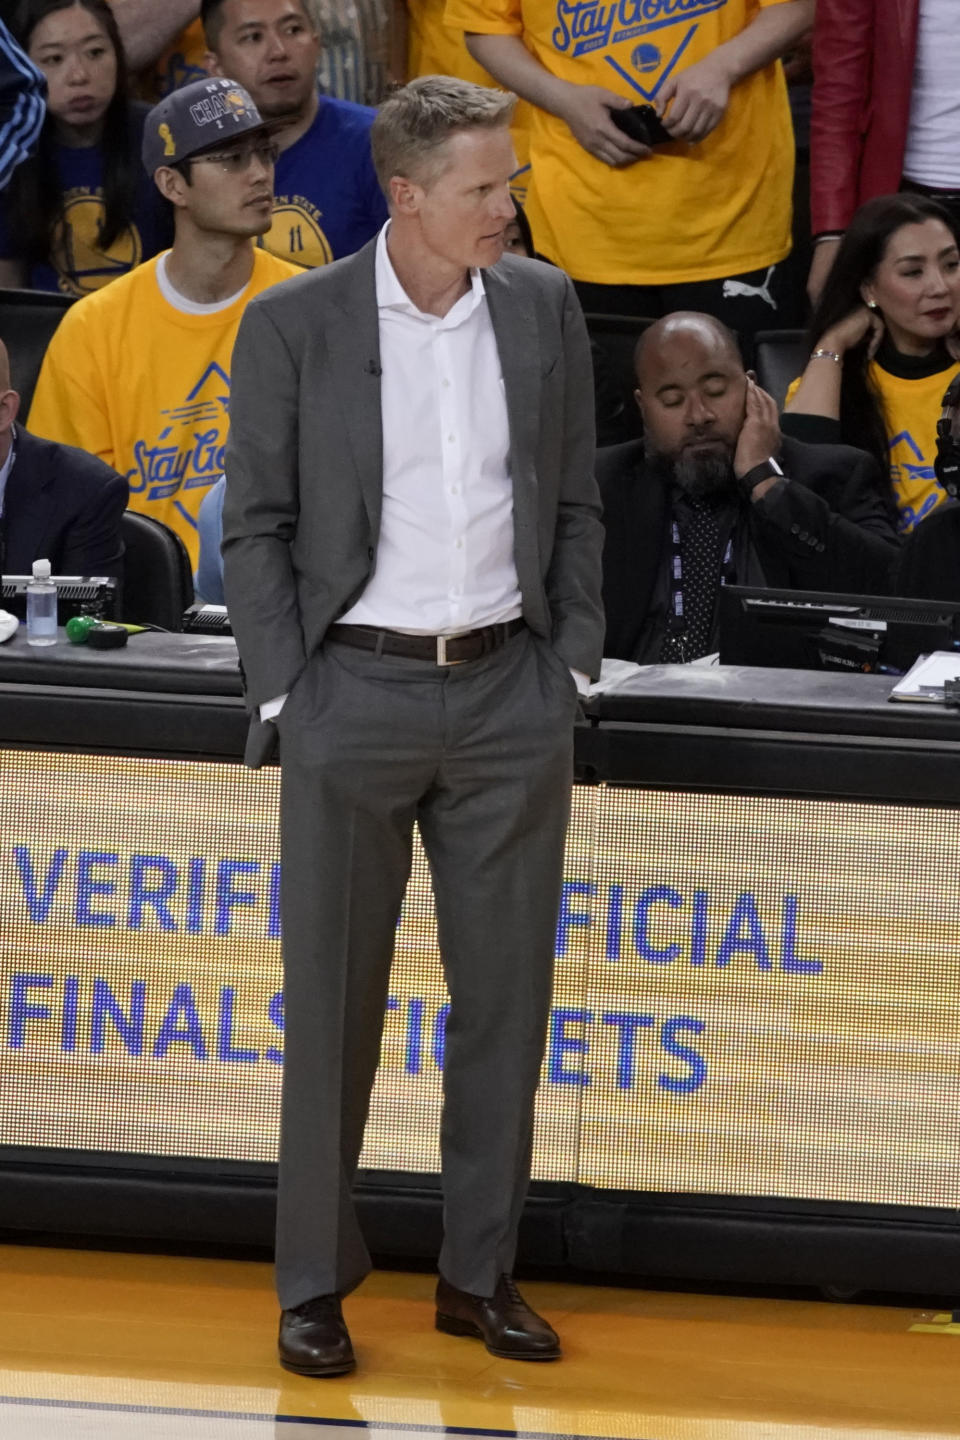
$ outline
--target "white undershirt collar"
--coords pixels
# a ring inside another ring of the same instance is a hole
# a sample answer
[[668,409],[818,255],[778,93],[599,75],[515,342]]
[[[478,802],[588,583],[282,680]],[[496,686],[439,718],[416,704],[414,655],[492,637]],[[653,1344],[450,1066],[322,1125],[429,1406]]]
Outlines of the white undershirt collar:
[[236,304],[248,287],[245,285],[233,295],[221,301],[210,303],[202,303],[196,302],[181,294],[170,282],[167,271],[167,265],[171,252],[167,251],[160,255],[156,269],[157,282],[164,299],[174,308],[184,314],[200,316],[212,315],[225,310]]

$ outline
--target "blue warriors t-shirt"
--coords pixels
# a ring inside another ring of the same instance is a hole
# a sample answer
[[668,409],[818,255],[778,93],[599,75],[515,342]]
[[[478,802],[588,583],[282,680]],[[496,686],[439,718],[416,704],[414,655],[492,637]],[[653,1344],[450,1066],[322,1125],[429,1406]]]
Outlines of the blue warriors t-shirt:
[[376,178],[371,155],[369,134],[375,111],[351,102],[321,96],[317,117],[307,132],[281,155],[276,166],[273,228],[259,243],[278,257],[308,268],[319,267],[357,251],[378,232],[387,219],[387,206]]
[[[62,219],[56,231],[48,263],[31,265],[27,282],[32,289],[54,291],[78,297],[94,292],[169,246],[172,241],[172,215],[150,178],[143,171],[138,159],[146,106],[132,104],[130,116],[132,130],[130,143],[137,167],[137,185],[131,220],[105,252],[99,245],[98,234],[105,212],[103,200],[103,152],[99,146],[80,149],[57,145],[54,151],[62,199]],[[6,207],[0,210],[0,259],[18,259],[9,231]]]

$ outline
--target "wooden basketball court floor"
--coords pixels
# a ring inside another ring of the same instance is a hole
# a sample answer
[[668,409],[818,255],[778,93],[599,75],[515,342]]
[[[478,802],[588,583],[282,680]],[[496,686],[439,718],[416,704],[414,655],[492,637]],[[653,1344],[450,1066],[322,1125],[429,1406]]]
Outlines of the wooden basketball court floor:
[[566,1353],[561,1363],[536,1365],[496,1360],[478,1342],[442,1336],[433,1330],[432,1279],[425,1274],[375,1273],[345,1305],[360,1363],[354,1375],[324,1382],[288,1375],[275,1364],[276,1307],[266,1263],[0,1246],[0,1440],[357,1440],[358,1428],[376,1432],[375,1440],[433,1440],[438,1434],[609,1437],[613,1440],[901,1440],[960,1435],[960,1339],[934,1311],[807,1300],[708,1296],[530,1282],[525,1291],[560,1329]]

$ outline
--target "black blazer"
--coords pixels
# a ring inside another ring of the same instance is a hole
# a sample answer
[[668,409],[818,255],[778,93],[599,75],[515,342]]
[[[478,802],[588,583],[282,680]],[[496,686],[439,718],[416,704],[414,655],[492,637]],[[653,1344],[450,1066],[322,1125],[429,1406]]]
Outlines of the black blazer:
[[100,460],[76,448],[37,438],[18,425],[16,429],[16,459],[8,478],[3,499],[3,574],[30,574],[34,559],[49,558],[54,574],[122,576],[123,543],[121,536],[121,518],[128,502],[128,482]]
[[[884,497],[883,482],[876,462],[866,453],[844,446],[808,445],[784,436],[779,461],[791,483],[776,487],[756,503],[744,502],[751,540],[767,585],[777,588],[868,594],[889,594],[899,546]],[[606,621],[605,656],[633,660],[660,572],[667,531],[668,494],[660,484],[646,475],[642,440],[598,451],[597,472],[604,509],[603,595]]]

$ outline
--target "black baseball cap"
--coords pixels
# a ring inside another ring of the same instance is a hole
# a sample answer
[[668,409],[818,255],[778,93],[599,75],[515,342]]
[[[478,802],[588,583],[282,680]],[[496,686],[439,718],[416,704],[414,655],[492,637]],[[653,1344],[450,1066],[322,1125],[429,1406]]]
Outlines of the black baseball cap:
[[240,84],[227,78],[211,77],[194,82],[174,91],[153,108],[146,117],[142,146],[142,158],[145,169],[151,176],[162,166],[175,164],[207,150],[212,150],[244,135],[273,130],[274,126],[263,120],[249,92]]

